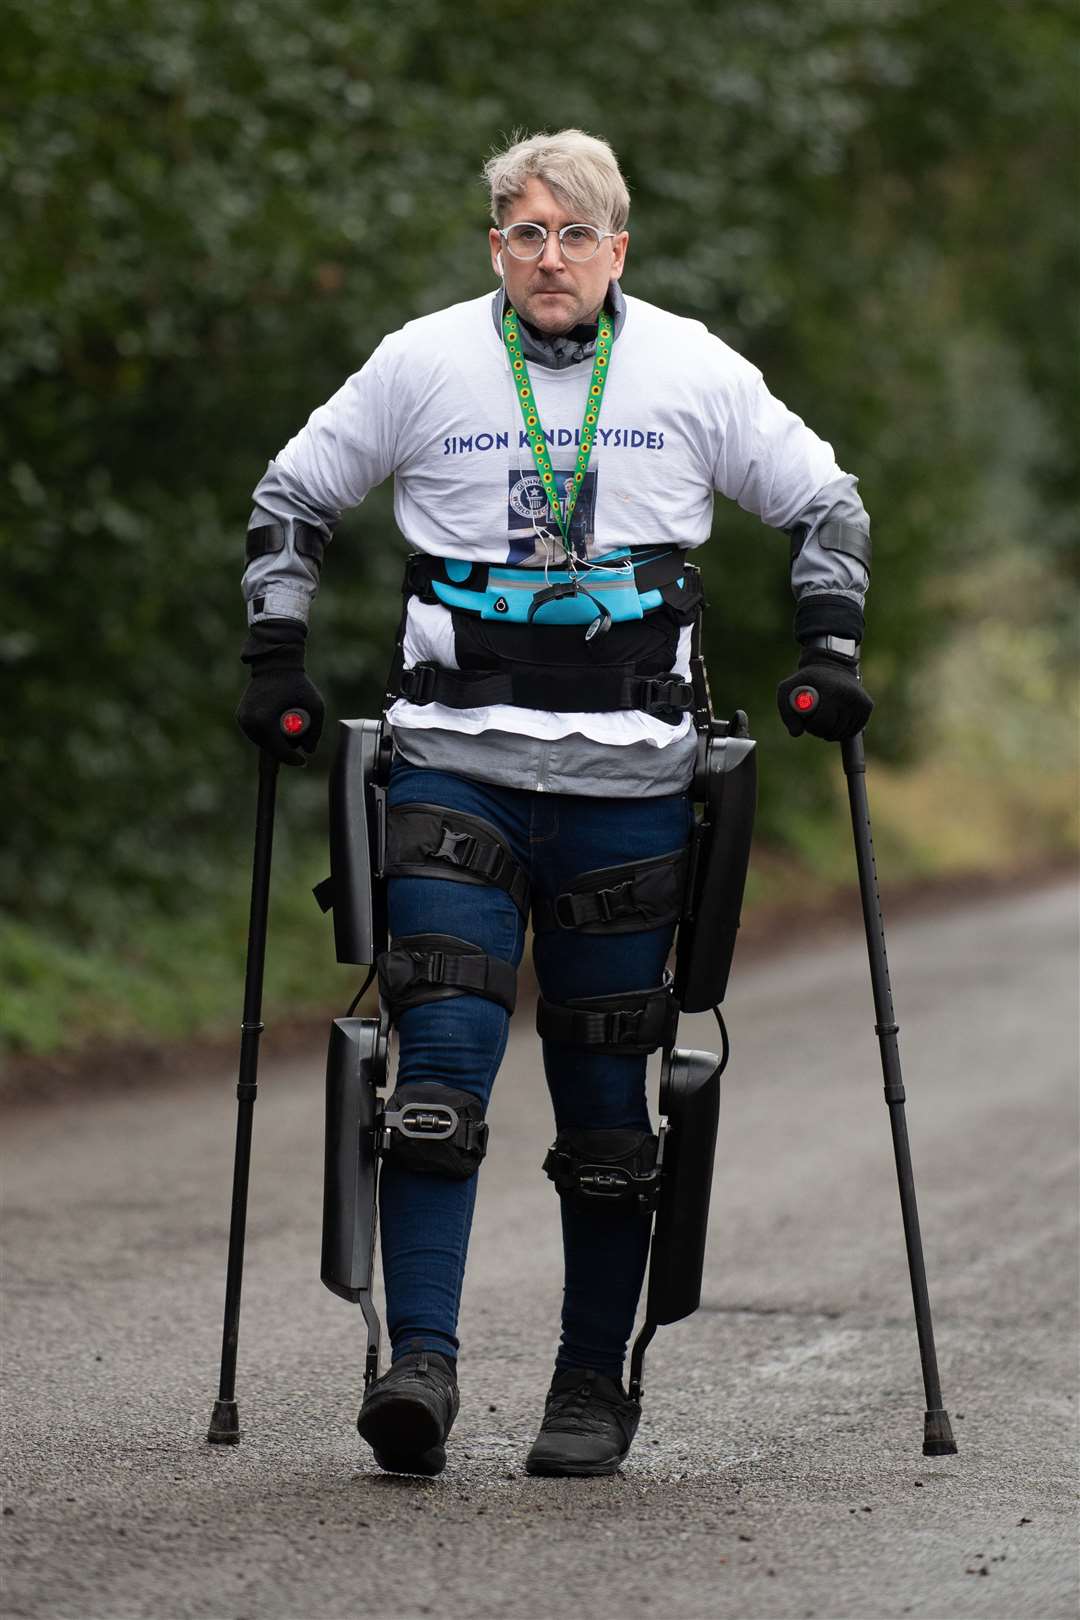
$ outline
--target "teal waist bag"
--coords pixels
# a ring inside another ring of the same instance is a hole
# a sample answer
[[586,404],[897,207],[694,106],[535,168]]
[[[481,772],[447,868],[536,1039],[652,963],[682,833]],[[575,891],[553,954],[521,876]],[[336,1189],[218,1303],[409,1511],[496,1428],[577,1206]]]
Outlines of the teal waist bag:
[[445,607],[475,615],[484,620],[512,624],[589,625],[603,608],[614,624],[639,620],[685,589],[686,550],[674,546],[638,551],[626,547],[609,553],[572,574],[567,568],[485,564],[415,553],[409,560],[408,583],[422,600],[442,603]]

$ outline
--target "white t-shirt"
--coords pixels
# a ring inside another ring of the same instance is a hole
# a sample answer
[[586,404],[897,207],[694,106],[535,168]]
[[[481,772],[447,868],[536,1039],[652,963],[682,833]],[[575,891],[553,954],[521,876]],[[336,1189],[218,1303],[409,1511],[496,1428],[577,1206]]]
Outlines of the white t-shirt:
[[[393,473],[395,520],[411,548],[445,557],[502,563],[560,561],[561,548],[541,490],[503,343],[492,321],[490,294],[413,321],[384,339],[365,366],[319,409],[277,457],[278,470],[329,514],[359,505],[369,490]],[[701,545],[711,532],[715,490],[777,529],[787,526],[825,485],[844,476],[829,446],[769,392],[759,371],[700,324],[628,296],[624,324],[614,345],[596,438],[575,521],[585,532],[588,556],[627,546]],[[464,711],[400,700],[388,712],[394,728],[438,727],[473,733],[493,729],[551,740],[576,732],[607,745],[648,741],[661,748],[687,733],[689,715],[676,728],[640,712],[559,713],[498,705]],[[560,370],[529,369],[556,476],[573,472],[591,372],[588,362]],[[450,613],[445,607],[410,602],[405,643],[406,666],[425,659],[456,668]],[[681,639],[675,670],[686,675],[689,631]]]

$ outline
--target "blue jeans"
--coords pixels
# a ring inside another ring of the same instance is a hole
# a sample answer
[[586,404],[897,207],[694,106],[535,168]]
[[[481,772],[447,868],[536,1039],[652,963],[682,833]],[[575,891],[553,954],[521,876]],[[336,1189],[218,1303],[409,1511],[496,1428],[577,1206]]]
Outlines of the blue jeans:
[[[430,803],[482,817],[498,829],[530,877],[533,893],[554,897],[583,872],[684,848],[691,813],[686,795],[632,800],[541,794],[491,785],[395,761],[389,789],[390,804]],[[421,1347],[456,1358],[458,1310],[478,1178],[455,1182],[386,1165],[381,1176],[380,1217],[389,1331],[393,1356]],[[649,1221],[632,1208],[582,1209],[562,1202],[565,1288],[557,1366],[588,1368],[619,1377],[647,1263]],[[509,1015],[494,1002],[471,994],[408,1009],[400,1017],[398,1084],[435,1081],[472,1093],[486,1105],[507,1043]],[[535,936],[533,959],[540,990],[550,1002],[659,986],[675,932],[671,926],[630,934],[588,935],[562,929]],[[426,878],[394,877],[387,883],[391,938],[420,933],[453,934],[516,966],[523,952],[524,924],[513,900],[500,888]],[[650,1128],[645,1085],[646,1059],[545,1042],[542,1055],[557,1128]]]

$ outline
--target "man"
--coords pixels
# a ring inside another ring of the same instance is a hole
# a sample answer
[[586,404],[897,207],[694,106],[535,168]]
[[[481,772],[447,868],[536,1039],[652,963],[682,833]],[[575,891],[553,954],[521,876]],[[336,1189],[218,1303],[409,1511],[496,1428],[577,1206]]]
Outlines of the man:
[[[656,1158],[645,1094],[645,1065],[670,995],[664,972],[681,900],[696,741],[688,683],[700,592],[685,555],[709,537],[715,490],[790,535],[800,673],[780,685],[781,714],[793,735],[804,729],[787,696],[805,682],[821,694],[805,728],[832,740],[860,730],[872,706],[856,675],[869,556],[868,517],[831,449],[769,393],[758,371],[700,325],[622,294],[629,196],[611,148],[577,130],[520,140],[486,165],[494,223],[488,242],[500,290],[409,323],[388,338],[276,458],[255,491],[243,587],[251,630],[242,656],[253,676],[237,717],[249,738],[291,764],[301,762],[276,725],[286,706],[308,709],[314,721],[300,747],[316,745],[324,707],[304,668],[306,626],[324,548],[341,513],[393,473],[396,521],[412,551],[388,712],[394,743],[388,900],[392,945],[379,977],[400,1036],[396,1101],[452,1101],[460,1122],[455,1142],[432,1161],[395,1136],[381,1175],[381,1236],[393,1365],[367,1392],[357,1425],[384,1469],[437,1474],[457,1410],[457,1314],[490,1093],[503,1053],[530,903],[545,1067],[558,1135],[546,1166],[560,1193],[566,1272],[561,1339],[540,1433],[525,1463],[533,1474],[613,1473],[629,1450],[640,1413],[620,1379],[647,1261],[648,1224],[632,1202],[600,1208],[574,1195],[574,1167],[588,1159],[642,1175]],[[588,911],[596,876],[616,867],[667,891],[613,928]],[[434,817],[448,857],[478,835],[503,875],[442,867],[418,841]],[[452,957],[459,991],[431,990]],[[634,1009],[624,1026],[603,1016],[610,1007]]]

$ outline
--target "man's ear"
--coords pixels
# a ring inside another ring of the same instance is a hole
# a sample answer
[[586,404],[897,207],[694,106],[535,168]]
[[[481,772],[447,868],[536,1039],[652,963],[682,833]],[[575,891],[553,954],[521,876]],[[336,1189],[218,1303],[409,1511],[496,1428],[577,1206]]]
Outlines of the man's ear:
[[502,240],[497,230],[491,229],[489,233],[489,244],[493,269],[494,273],[500,276],[504,275],[502,244]]

